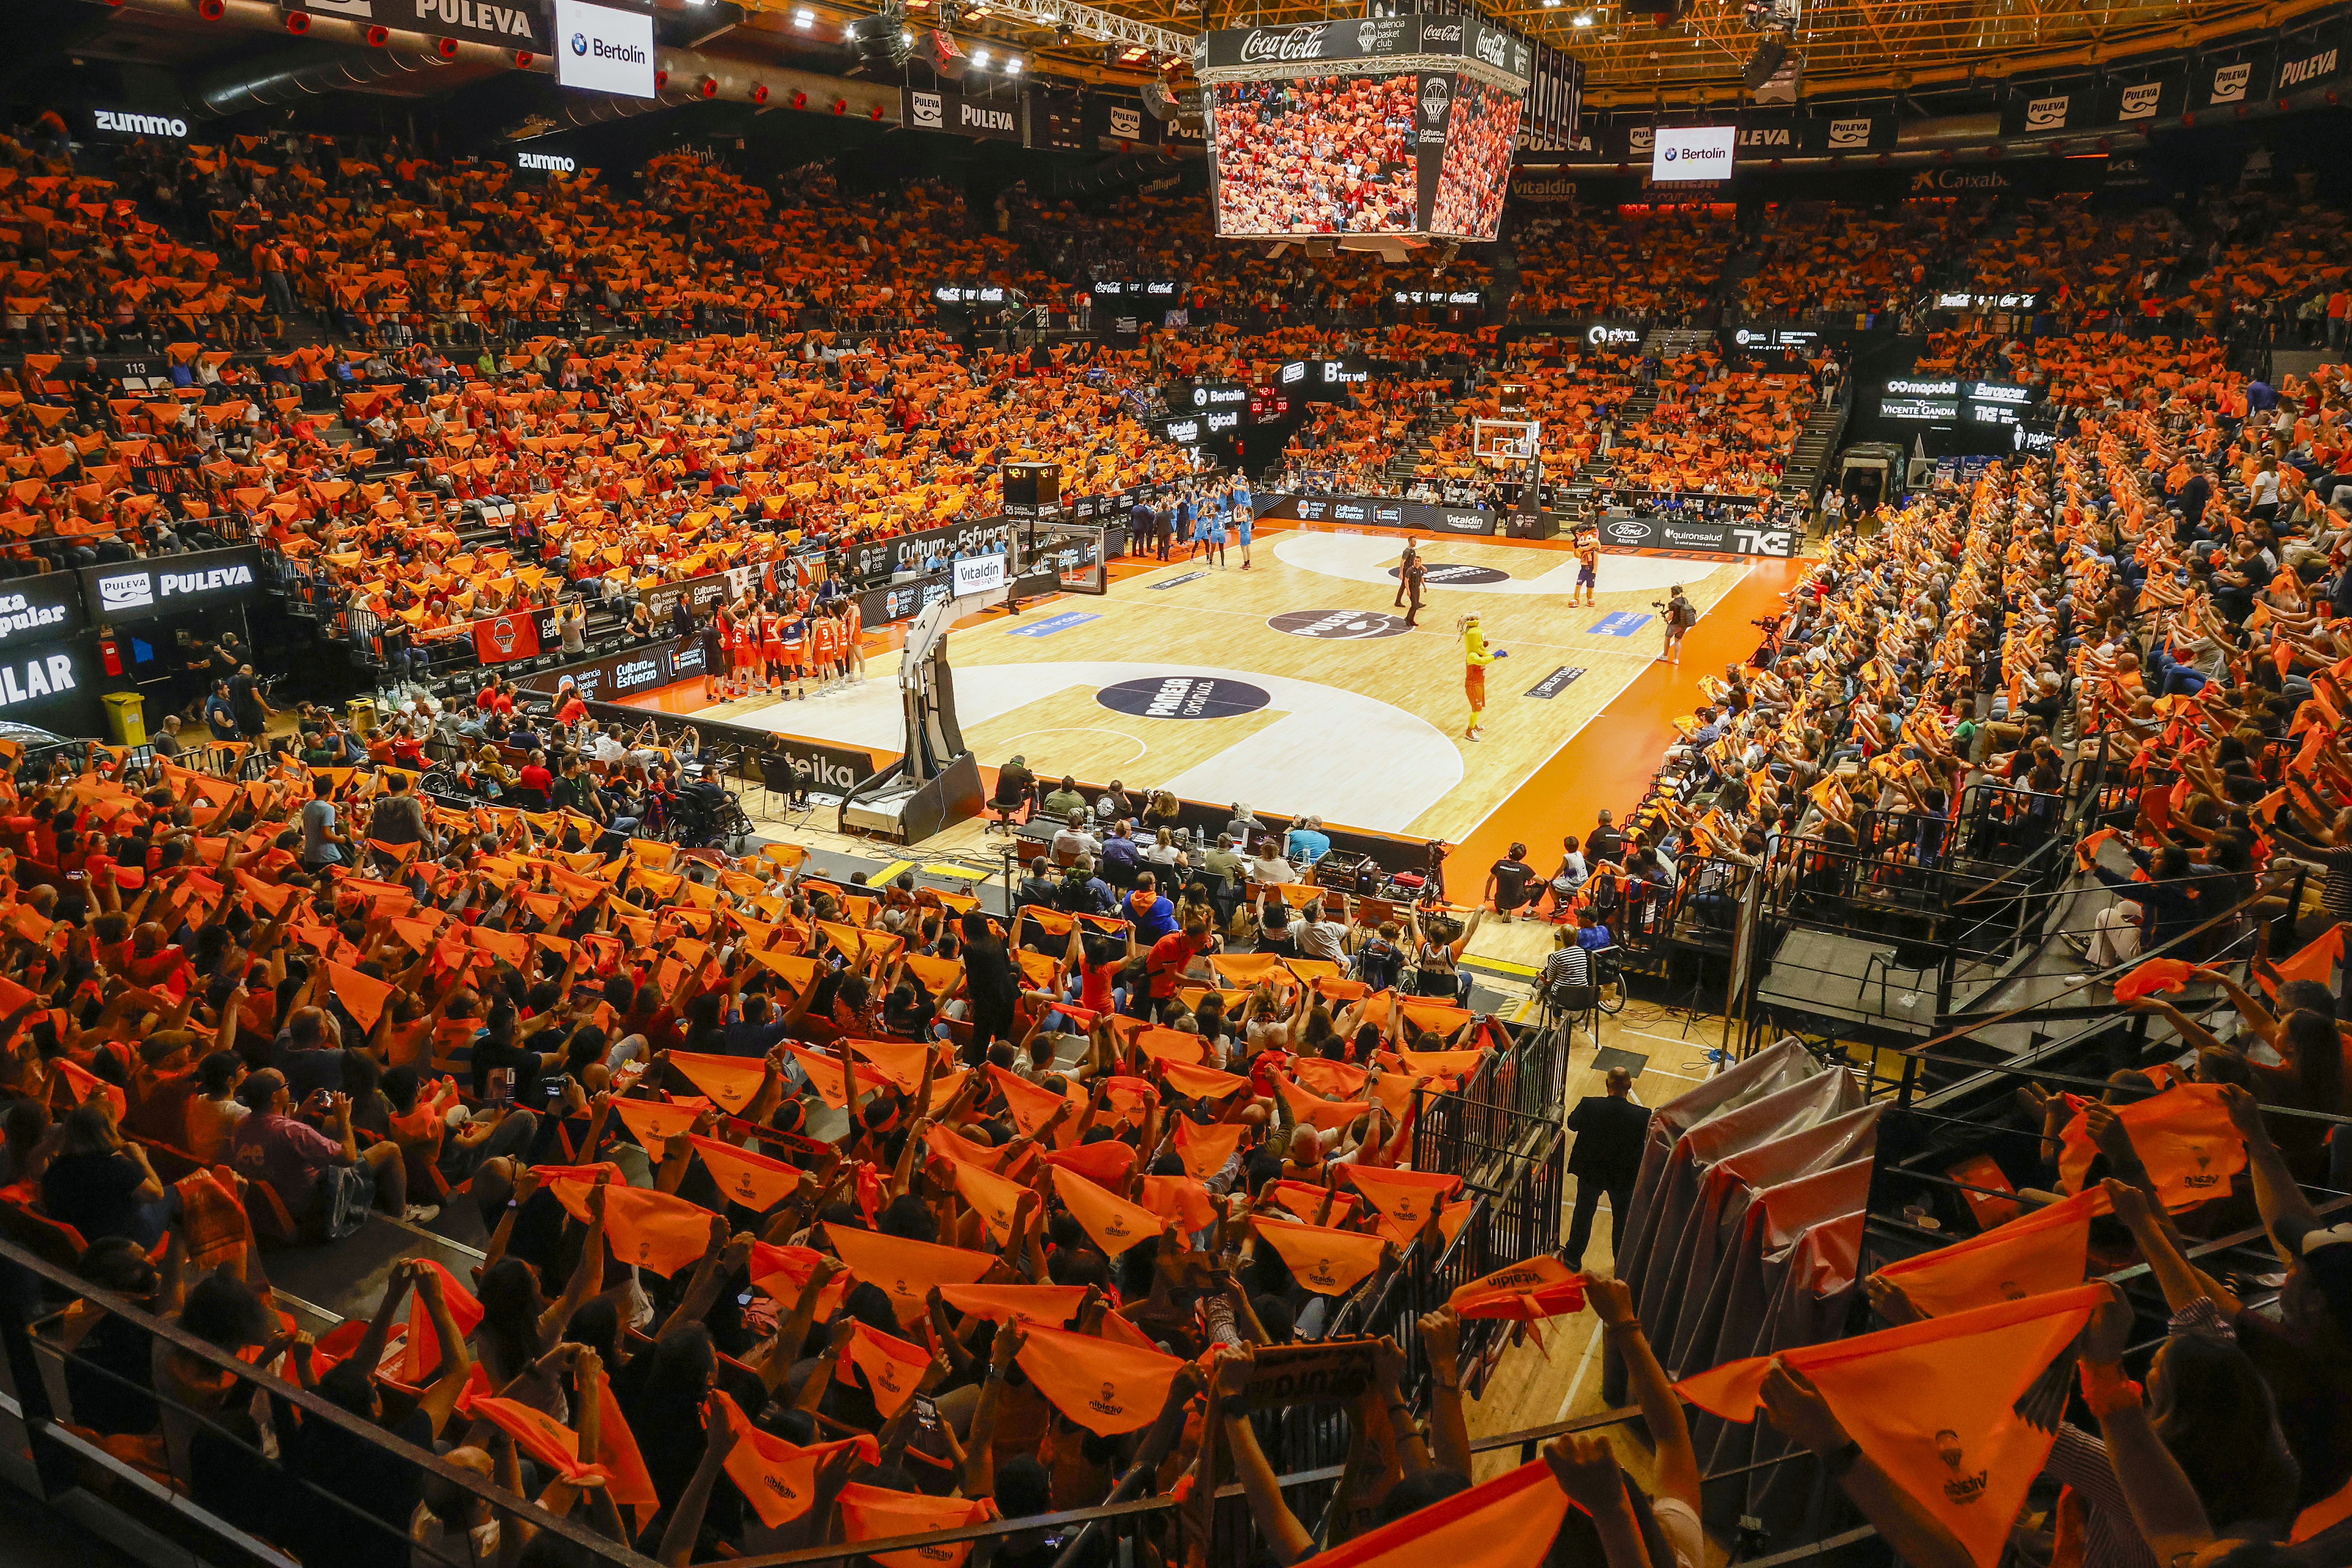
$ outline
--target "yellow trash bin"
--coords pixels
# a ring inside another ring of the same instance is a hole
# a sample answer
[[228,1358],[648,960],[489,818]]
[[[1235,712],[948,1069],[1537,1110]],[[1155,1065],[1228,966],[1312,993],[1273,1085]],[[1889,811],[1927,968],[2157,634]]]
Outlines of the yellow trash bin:
[[353,731],[363,738],[372,736],[378,723],[378,709],[373,699],[358,698],[347,702],[347,718]]
[[143,721],[143,700],[138,692],[108,692],[102,697],[107,711],[110,733],[116,744],[131,747],[144,745],[148,740]]

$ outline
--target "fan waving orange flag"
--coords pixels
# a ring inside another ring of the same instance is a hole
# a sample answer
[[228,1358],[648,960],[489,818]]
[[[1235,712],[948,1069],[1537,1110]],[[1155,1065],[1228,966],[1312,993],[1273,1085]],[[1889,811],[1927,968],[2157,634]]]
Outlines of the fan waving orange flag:
[[1297,1283],[1310,1291],[1329,1296],[1342,1295],[1379,1268],[1388,1243],[1376,1234],[1342,1231],[1319,1226],[1275,1222],[1261,1215],[1252,1222],[1255,1233],[1282,1257]]
[[[997,1516],[992,1500],[945,1499],[852,1482],[844,1486],[838,1497],[848,1540],[853,1542],[933,1533],[984,1521]],[[970,1555],[973,1542],[952,1542],[940,1545],[869,1554],[883,1568],[958,1568]]]
[[1382,1233],[1400,1245],[1410,1245],[1426,1225],[1429,1217],[1460,1189],[1462,1180],[1456,1175],[1371,1167],[1350,1163],[1340,1167],[1381,1216]]
[[1042,1157],[1046,1164],[1073,1171],[1088,1180],[1106,1186],[1125,1182],[1134,1166],[1138,1153],[1133,1145],[1108,1139],[1088,1143],[1075,1144],[1067,1148],[1047,1151]]
[[[709,1250],[714,1216],[709,1211],[677,1196],[652,1189],[629,1187],[615,1181],[606,1188],[605,1232],[615,1258],[667,1276],[698,1262]],[[569,1175],[543,1184],[576,1219],[588,1220],[588,1195],[593,1178]]]
[[1957,1243],[1887,1265],[1877,1270],[1879,1277],[1901,1288],[1915,1308],[1932,1318],[2000,1302],[2063,1289],[2083,1283],[2091,1218],[2108,1212],[2111,1205],[2105,1188],[2093,1188]]
[[1774,1359],[1809,1376],[1855,1443],[1962,1542],[1981,1568],[1995,1568],[2016,1514],[2048,1455],[2064,1389],[2053,1387],[2047,1429],[2019,1412],[2109,1292],[2105,1284],[2093,1284],[1932,1319],[1852,1339],[1727,1363],[1675,1384],[1681,1396],[1726,1420],[1751,1422],[1759,1412],[1762,1384]]
[[1043,1395],[1072,1421],[1100,1436],[1113,1436],[1140,1428],[1156,1419],[1166,1403],[1172,1380],[1186,1363],[1175,1356],[1042,1325],[1032,1325],[1016,1361]]
[[727,1394],[713,1389],[710,1398],[740,1438],[724,1460],[724,1468],[766,1526],[772,1529],[806,1514],[815,1500],[817,1469],[824,1460],[842,1450],[855,1450],[867,1465],[879,1462],[879,1447],[873,1435],[861,1433],[849,1439],[802,1447],[772,1436],[753,1426]]
[[1446,1304],[1464,1319],[1489,1318],[1532,1321],[1581,1310],[1585,1303],[1583,1276],[1570,1271],[1563,1262],[1546,1255],[1505,1267],[1455,1289]]
[[992,1321],[1061,1327],[1076,1313],[1087,1288],[1081,1286],[1025,1285],[952,1285],[940,1287],[943,1301],[961,1313]]
[[1008,1245],[1024,1199],[1033,1195],[1024,1184],[995,1173],[976,1163],[960,1163],[954,1166],[954,1180],[959,1194],[982,1218],[992,1238],[1001,1246]]
[[919,1385],[932,1359],[925,1346],[877,1331],[863,1322],[855,1323],[845,1353],[864,1376],[877,1408],[885,1419],[896,1415],[919,1392]]
[[720,1190],[741,1205],[764,1213],[797,1191],[803,1172],[790,1164],[710,1137],[688,1134],[688,1142]]
[[671,1051],[667,1061],[730,1114],[739,1114],[756,1098],[768,1070],[763,1060],[733,1057]]
[[1203,1125],[1180,1116],[1177,1120],[1172,1142],[1188,1175],[1202,1182],[1216,1174],[1232,1157],[1248,1129],[1242,1123]]
[[992,1255],[835,1226],[824,1227],[836,1253],[859,1279],[872,1283],[889,1294],[901,1323],[915,1321],[927,1311],[928,1292],[933,1286],[975,1283],[997,1263]]
[[[833,1261],[813,1248],[803,1247],[781,1247],[755,1241],[749,1267],[750,1281],[789,1310],[813,1278],[817,1263]],[[845,1269],[836,1271],[818,1294],[815,1316],[820,1322],[831,1318],[838,1310],[853,1282],[853,1275]]]
[[[2231,1123],[2220,1085],[2188,1083],[2115,1110],[2161,1199],[2175,1212],[2227,1194],[2231,1176],[2247,1165],[2243,1141]],[[2096,1152],[2084,1117],[2079,1114],[2063,1128],[2059,1165],[2062,1189],[2071,1194],[2081,1191]]]
[[1053,1179],[1057,1196],[1105,1254],[1113,1259],[1131,1247],[1157,1237],[1163,1227],[1160,1217],[1150,1210],[1129,1202],[1071,1170],[1064,1168],[1055,1170]]
[[1003,1096],[1017,1127],[1024,1134],[1035,1134],[1069,1101],[1065,1097],[990,1064],[987,1068],[990,1078]]
[[688,1131],[701,1113],[692,1106],[677,1106],[656,1101],[614,1098],[607,1103],[643,1148],[657,1162],[667,1139]]
[[1544,1563],[1569,1509],[1573,1506],[1552,1477],[1548,1463],[1538,1458],[1486,1482],[1454,1494],[1297,1564],[1293,1568],[1520,1568]]

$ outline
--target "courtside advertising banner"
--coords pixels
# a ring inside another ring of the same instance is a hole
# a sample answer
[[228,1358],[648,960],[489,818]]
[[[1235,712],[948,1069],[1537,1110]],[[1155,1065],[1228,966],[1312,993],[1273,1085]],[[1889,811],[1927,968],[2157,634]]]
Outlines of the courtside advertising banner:
[[1651,180],[1655,183],[1680,183],[1727,179],[1732,173],[1738,132],[1736,125],[1693,127],[1656,126],[1652,149]]
[[572,0],[553,0],[559,81],[562,87],[644,98],[656,98],[654,44],[651,16]]

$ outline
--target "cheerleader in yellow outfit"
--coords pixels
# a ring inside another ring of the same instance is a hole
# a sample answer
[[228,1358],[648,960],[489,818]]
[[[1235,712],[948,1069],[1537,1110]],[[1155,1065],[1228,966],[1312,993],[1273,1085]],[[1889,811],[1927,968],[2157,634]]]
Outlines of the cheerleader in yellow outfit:
[[1460,618],[1456,626],[1463,636],[1465,664],[1465,687],[1470,711],[1469,721],[1462,738],[1475,742],[1484,739],[1480,721],[1486,703],[1486,668],[1496,659],[1507,656],[1507,650],[1487,648],[1478,614],[1474,613]]

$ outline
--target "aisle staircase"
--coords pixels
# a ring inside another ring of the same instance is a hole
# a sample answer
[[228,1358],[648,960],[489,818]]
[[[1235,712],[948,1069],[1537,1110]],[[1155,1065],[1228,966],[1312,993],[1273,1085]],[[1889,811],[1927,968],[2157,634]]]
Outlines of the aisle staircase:
[[1716,333],[1711,328],[1660,328],[1653,331],[1643,344],[1644,353],[1664,361],[1705,351],[1715,342]]
[[1786,461],[1777,493],[1785,503],[1800,508],[1808,507],[1820,488],[1836,455],[1849,411],[1843,398],[1817,404],[1803,426]]

